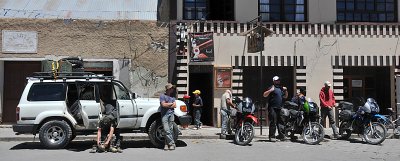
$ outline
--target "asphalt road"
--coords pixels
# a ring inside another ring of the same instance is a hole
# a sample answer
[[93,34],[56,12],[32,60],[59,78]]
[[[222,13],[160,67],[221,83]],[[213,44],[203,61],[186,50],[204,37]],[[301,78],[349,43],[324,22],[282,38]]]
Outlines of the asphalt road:
[[71,143],[66,149],[51,150],[43,149],[39,142],[0,142],[0,152],[1,160],[8,161],[21,161],[30,160],[53,161],[74,161],[79,160],[83,161],[90,160],[118,161],[119,160],[140,160],[153,161],[157,160],[168,161],[222,161],[243,160],[262,161],[260,160],[277,161],[322,161],[327,160],[342,161],[346,160],[357,161],[366,161],[371,160],[378,161],[382,160],[389,161],[400,161],[400,140],[396,139],[390,139],[385,141],[382,145],[372,145],[366,144],[357,139],[349,141],[339,140],[327,140],[318,145],[307,145],[300,142],[291,142],[289,141],[273,143],[263,139],[255,139],[250,146],[237,146],[230,140],[202,139],[203,140],[191,139],[181,140],[177,143],[178,148],[174,151],[167,151],[153,148],[148,140],[125,141],[123,145],[123,153],[89,153],[90,149],[94,143],[93,141],[80,141]]

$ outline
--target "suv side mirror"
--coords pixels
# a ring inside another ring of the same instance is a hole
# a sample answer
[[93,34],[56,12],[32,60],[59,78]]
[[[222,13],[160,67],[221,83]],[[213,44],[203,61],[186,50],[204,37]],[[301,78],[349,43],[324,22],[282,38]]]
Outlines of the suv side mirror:
[[130,93],[131,99],[135,99],[139,97],[138,96],[136,93]]

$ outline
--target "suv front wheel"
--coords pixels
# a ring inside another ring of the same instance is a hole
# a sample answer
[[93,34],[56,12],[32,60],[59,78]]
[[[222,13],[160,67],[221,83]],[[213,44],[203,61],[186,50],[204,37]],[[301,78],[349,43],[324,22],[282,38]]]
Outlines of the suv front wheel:
[[[151,142],[154,146],[158,148],[162,148],[165,144],[164,142],[165,142],[164,136],[165,132],[163,128],[163,126],[161,122],[161,119],[158,119],[154,121],[150,126],[148,134]],[[173,124],[173,136],[175,144],[178,138],[179,130],[177,125],[174,121]]]
[[56,149],[63,148],[68,144],[72,137],[72,132],[71,128],[67,122],[58,120],[52,120],[48,122],[47,122],[40,128],[39,133],[39,138],[41,143],[47,148],[52,149]]

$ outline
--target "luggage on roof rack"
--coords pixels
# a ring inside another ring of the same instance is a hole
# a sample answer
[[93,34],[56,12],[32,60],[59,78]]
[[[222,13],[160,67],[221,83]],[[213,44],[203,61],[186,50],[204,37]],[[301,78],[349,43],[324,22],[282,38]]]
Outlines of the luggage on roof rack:
[[114,79],[114,76],[109,76],[99,75],[92,72],[34,72],[32,78],[51,79],[90,79],[96,78],[97,79]]

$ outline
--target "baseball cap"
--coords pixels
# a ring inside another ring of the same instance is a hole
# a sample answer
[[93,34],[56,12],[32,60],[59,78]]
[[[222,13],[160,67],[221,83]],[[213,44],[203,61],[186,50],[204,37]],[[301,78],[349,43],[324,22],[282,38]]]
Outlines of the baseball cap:
[[190,97],[190,96],[185,94],[183,97],[185,99],[189,99]]
[[274,76],[273,79],[273,81],[276,81],[281,79],[277,76]]
[[326,86],[331,86],[331,83],[329,81],[325,81],[324,84]]
[[170,83],[167,83],[165,86],[166,91],[167,90],[174,87],[175,86]]
[[196,91],[192,92],[194,94],[201,94],[200,90],[194,90]]

